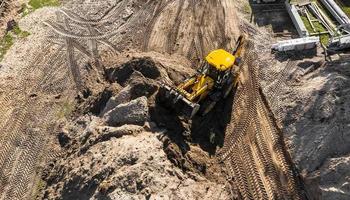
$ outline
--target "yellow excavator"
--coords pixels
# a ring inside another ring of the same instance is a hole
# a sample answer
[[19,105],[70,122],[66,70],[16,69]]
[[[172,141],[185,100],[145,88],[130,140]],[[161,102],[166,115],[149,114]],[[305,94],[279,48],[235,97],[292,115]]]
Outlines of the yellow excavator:
[[222,49],[215,50],[211,52],[206,56],[205,61],[200,67],[195,75],[187,79],[176,87],[162,84],[159,91],[158,96],[159,102],[167,105],[186,117],[191,119],[197,114],[203,116],[210,112],[215,106],[218,101],[227,97],[234,88],[236,88],[239,81],[239,69],[241,62],[241,56],[243,49],[245,39],[244,36],[239,36],[232,54]]

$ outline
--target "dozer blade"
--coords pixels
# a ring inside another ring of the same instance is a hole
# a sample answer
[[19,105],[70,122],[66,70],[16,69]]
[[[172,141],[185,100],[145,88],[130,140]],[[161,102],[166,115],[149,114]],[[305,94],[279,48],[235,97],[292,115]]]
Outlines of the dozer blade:
[[189,119],[193,118],[199,110],[200,106],[199,104],[195,103],[192,102],[187,99],[180,93],[174,88],[172,88],[169,86],[162,84],[159,90],[158,96],[159,94],[160,103],[169,107],[176,111],[179,114]]

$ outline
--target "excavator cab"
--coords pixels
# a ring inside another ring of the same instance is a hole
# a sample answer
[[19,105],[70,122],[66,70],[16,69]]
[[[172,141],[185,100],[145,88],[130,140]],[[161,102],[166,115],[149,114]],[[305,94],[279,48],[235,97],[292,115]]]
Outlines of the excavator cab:
[[205,61],[198,70],[195,75],[187,79],[175,88],[167,85],[162,85],[158,95],[161,102],[164,102],[183,115],[188,118],[191,118],[198,113],[203,116],[211,111],[219,100],[227,97],[232,90],[232,89],[236,87],[238,82],[238,70],[240,62],[240,56],[242,48],[243,37],[240,37],[232,54],[222,49],[215,50],[211,52],[206,56]]

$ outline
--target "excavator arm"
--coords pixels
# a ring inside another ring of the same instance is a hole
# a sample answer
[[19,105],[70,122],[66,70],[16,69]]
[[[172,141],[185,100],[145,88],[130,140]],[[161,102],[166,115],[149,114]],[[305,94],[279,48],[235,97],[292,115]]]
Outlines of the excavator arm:
[[233,53],[232,53],[236,58],[240,58],[243,50],[243,45],[244,47],[243,43],[245,42],[245,36],[241,35],[241,37],[240,35],[236,42],[235,48],[233,49]]

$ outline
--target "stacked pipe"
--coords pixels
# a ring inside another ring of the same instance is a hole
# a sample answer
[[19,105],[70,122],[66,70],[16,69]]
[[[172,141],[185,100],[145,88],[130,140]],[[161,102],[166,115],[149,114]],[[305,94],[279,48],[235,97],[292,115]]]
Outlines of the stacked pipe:
[[315,2],[311,2],[313,3],[308,4],[308,7],[312,13],[316,16],[319,21],[327,30],[329,34],[333,35],[336,34],[332,31],[336,28],[333,24],[323,12],[317,5]]
[[350,20],[349,18],[337,4],[332,0],[321,0],[322,2],[325,6],[331,13],[335,18],[341,25],[346,24],[350,24]]

